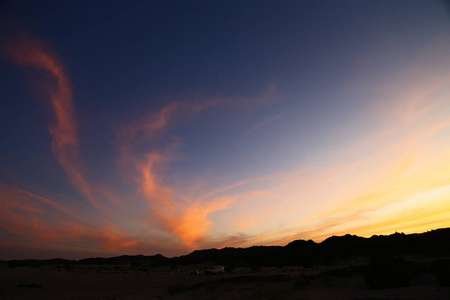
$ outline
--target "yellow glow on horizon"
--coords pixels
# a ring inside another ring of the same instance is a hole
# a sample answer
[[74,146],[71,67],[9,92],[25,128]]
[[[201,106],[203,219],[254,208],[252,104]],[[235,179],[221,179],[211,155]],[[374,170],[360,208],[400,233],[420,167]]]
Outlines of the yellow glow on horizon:
[[[320,241],[332,235],[339,235],[348,233],[369,236],[375,234],[388,234],[398,231],[410,233],[450,226],[450,88],[450,77],[444,73],[427,74],[418,72],[416,83],[412,85],[410,76],[407,84],[393,84],[380,94],[386,107],[375,106],[382,126],[368,136],[356,137],[347,149],[335,149],[326,153],[326,161],[332,161],[327,166],[319,168],[302,168],[285,173],[248,180],[254,182],[260,181],[260,186],[234,195],[235,201],[229,206],[239,213],[233,215],[225,210],[217,215],[212,235],[227,235],[226,224],[241,236],[240,247],[263,244],[283,245],[295,239],[312,239]],[[266,185],[266,178],[270,178],[270,184]],[[321,161],[322,157],[318,155],[317,161]],[[338,161],[339,156],[346,162]]]

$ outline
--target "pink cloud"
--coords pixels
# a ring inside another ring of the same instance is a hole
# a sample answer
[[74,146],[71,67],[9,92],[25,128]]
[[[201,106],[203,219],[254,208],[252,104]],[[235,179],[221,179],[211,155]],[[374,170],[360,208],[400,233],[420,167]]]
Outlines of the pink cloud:
[[22,66],[33,68],[48,75],[46,78],[45,88],[42,84],[38,87],[45,91],[52,106],[55,119],[55,123],[51,125],[49,130],[52,137],[52,151],[58,161],[64,169],[74,185],[90,200],[93,205],[96,204],[89,185],[82,173],[78,156],[79,152],[76,121],[72,96],[72,87],[63,65],[51,49],[49,45],[38,39],[23,33],[17,35],[6,43],[4,47],[8,55],[12,61]]

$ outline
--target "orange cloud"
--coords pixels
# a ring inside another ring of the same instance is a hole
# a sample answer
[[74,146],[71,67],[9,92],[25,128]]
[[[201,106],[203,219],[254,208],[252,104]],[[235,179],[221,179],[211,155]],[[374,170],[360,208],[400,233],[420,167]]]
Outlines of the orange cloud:
[[[143,238],[131,237],[130,232],[124,230],[113,222],[115,209],[125,207],[124,202],[108,189],[91,185],[83,174],[79,153],[79,144],[71,84],[63,64],[47,44],[38,39],[23,33],[15,36],[4,45],[4,49],[12,61],[22,66],[34,69],[44,75],[38,86],[44,93],[53,110],[54,121],[49,129],[52,139],[52,152],[74,185],[90,202],[97,211],[95,224],[84,218],[82,212],[22,189],[1,187],[1,208],[5,217],[0,223],[0,226],[17,235],[18,240],[27,238],[40,246],[60,248],[68,247],[65,242],[69,237],[77,248],[102,248],[112,251],[137,249],[145,243]],[[230,203],[230,198],[224,197],[213,200],[204,198],[192,200],[182,192],[164,185],[161,168],[171,161],[171,155],[159,153],[170,152],[157,150],[143,154],[135,150],[139,144],[156,138],[172,126],[181,122],[189,122],[200,113],[212,107],[222,107],[226,108],[262,106],[278,102],[275,85],[270,87],[254,98],[238,97],[221,97],[203,98],[190,102],[176,101],[121,129],[119,147],[122,162],[131,163],[135,177],[147,206],[152,226],[158,226],[177,237],[183,246],[192,249],[200,245],[207,235],[213,221],[208,219],[214,212],[222,210]],[[139,206],[139,196],[126,198]],[[141,226],[141,219],[132,226]],[[100,200],[108,201],[107,205]],[[52,215],[53,210],[58,214]]]
[[0,207],[2,217],[0,221],[0,226],[20,236],[29,236],[39,240],[54,240],[55,236],[52,231],[42,230],[42,226],[52,218],[51,211],[55,212],[55,208],[58,214],[63,214],[67,209],[52,201],[17,188],[11,187],[1,184],[0,187]]
[[95,204],[89,185],[80,170],[80,164],[78,160],[79,150],[78,146],[77,131],[72,95],[72,88],[69,80],[63,65],[57,58],[48,45],[42,41],[26,34],[22,33],[9,40],[5,45],[5,49],[11,60],[20,65],[33,68],[45,73],[46,77],[48,81],[47,88],[42,87],[48,94],[51,105],[52,105],[56,123],[50,126],[50,133],[52,137],[52,151],[58,161],[64,169],[73,183],[81,192],[85,196],[90,200],[92,204]]
[[154,204],[157,204],[165,209],[171,210],[175,208],[174,197],[175,197],[172,190],[168,188],[164,187],[160,184],[160,180],[156,174],[156,170],[157,166],[162,164],[168,161],[168,158],[164,156],[159,154],[154,153],[147,155],[147,160],[143,163],[137,162],[136,167],[140,174],[141,178],[138,179],[141,189],[146,197],[147,200]]
[[82,253],[84,252],[92,254],[94,252],[103,255],[107,253],[118,253],[123,254],[123,252],[134,253],[146,246],[146,241],[142,238],[133,237],[131,233],[118,227],[113,223],[100,216],[95,221],[96,225],[90,223],[94,220],[84,221],[83,214],[75,208],[61,205],[54,201],[24,190],[0,184],[0,213],[2,217],[0,221],[0,226],[12,234],[9,238],[9,247],[34,248],[39,249],[73,251]]
[[172,224],[173,232],[180,238],[184,245],[185,245],[191,249],[195,249],[199,247],[200,241],[206,237],[207,231],[212,222],[207,220],[208,214],[225,209],[228,205],[228,199],[218,199],[218,200],[209,202],[205,204],[198,202],[191,203],[185,208],[179,217],[180,219]]
[[156,175],[157,166],[168,162],[168,158],[160,154],[153,153],[148,155],[145,162],[136,161],[136,168],[139,172],[140,176],[138,182],[147,202],[149,206],[149,212],[152,217],[157,219],[162,227],[178,237],[181,243],[186,247],[190,249],[194,249],[198,246],[201,239],[205,238],[212,221],[206,220],[211,213],[226,208],[228,201],[224,199],[206,202],[183,200],[177,196],[177,192],[170,188],[162,186],[161,179]]
[[[201,98],[189,102],[175,101],[165,106],[156,112],[152,111],[139,120],[124,126],[118,130],[119,140],[118,146],[119,152],[119,162],[122,167],[131,167],[135,181],[148,206],[149,216],[152,220],[152,225],[160,226],[178,238],[182,245],[191,249],[195,249],[207,235],[212,223],[208,218],[213,212],[225,209],[230,200],[223,198],[219,200],[208,200],[212,195],[204,195],[191,200],[186,192],[163,185],[163,167],[172,161],[177,144],[173,144],[168,147],[161,146],[159,138],[172,127],[181,123],[188,123],[199,114],[213,107],[231,108],[240,107],[238,108],[269,105],[277,102],[276,87],[272,85],[255,98],[235,97],[221,97]],[[154,149],[149,150],[149,143]]]

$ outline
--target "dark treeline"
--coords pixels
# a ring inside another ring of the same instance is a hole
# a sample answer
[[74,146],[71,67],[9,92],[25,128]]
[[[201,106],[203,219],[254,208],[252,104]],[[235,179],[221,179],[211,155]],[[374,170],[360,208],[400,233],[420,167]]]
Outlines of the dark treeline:
[[296,240],[285,246],[255,246],[247,248],[232,248],[197,250],[187,255],[172,258],[168,258],[159,254],[152,256],[137,255],[133,256],[126,255],[117,257],[105,258],[89,258],[76,261],[63,259],[37,260],[19,260],[9,261],[8,264],[14,266],[55,265],[120,265],[124,264],[154,266],[175,265],[184,265],[208,263],[214,263],[229,266],[238,265],[261,266],[312,266],[316,264],[331,264],[340,259],[359,257],[373,257],[383,255],[390,256],[413,255],[420,255],[436,257],[450,255],[450,228],[443,228],[419,234],[410,234],[396,233],[391,235],[381,236],[376,235],[369,238],[358,237],[354,235],[336,236],[330,237],[320,243],[312,241]]

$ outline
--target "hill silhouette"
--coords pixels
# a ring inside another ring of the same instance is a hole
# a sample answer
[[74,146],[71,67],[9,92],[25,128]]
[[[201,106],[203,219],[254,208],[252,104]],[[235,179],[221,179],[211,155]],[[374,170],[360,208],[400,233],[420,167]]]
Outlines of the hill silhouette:
[[369,257],[383,255],[414,255],[437,256],[448,255],[450,251],[450,228],[443,228],[419,234],[409,234],[397,233],[390,235],[375,235],[369,238],[365,238],[353,235],[335,236],[330,237],[320,243],[309,240],[296,240],[284,246],[255,246],[247,248],[233,248],[197,250],[187,255],[170,259],[170,263],[181,264],[196,264],[204,262],[212,262],[226,265],[240,263],[249,265],[270,266],[299,265],[308,266],[318,263],[325,263],[340,259],[361,256]]
[[348,234],[343,236],[332,236],[319,243],[309,240],[295,240],[284,246],[254,246],[247,248],[232,248],[196,250],[189,254],[177,257],[169,258],[159,254],[151,256],[139,255],[132,256],[128,255],[106,258],[99,257],[82,259],[77,261],[58,258],[46,260],[14,260],[7,262],[12,266],[55,265],[122,265],[126,264],[152,266],[201,264],[203,263],[220,264],[228,266],[240,265],[259,266],[280,266],[295,265],[308,267],[320,263],[328,264],[340,259],[362,256],[369,257],[384,255],[420,255],[438,257],[450,254],[450,228],[443,228],[418,234],[409,234],[397,233],[390,235],[376,235],[366,238]]

